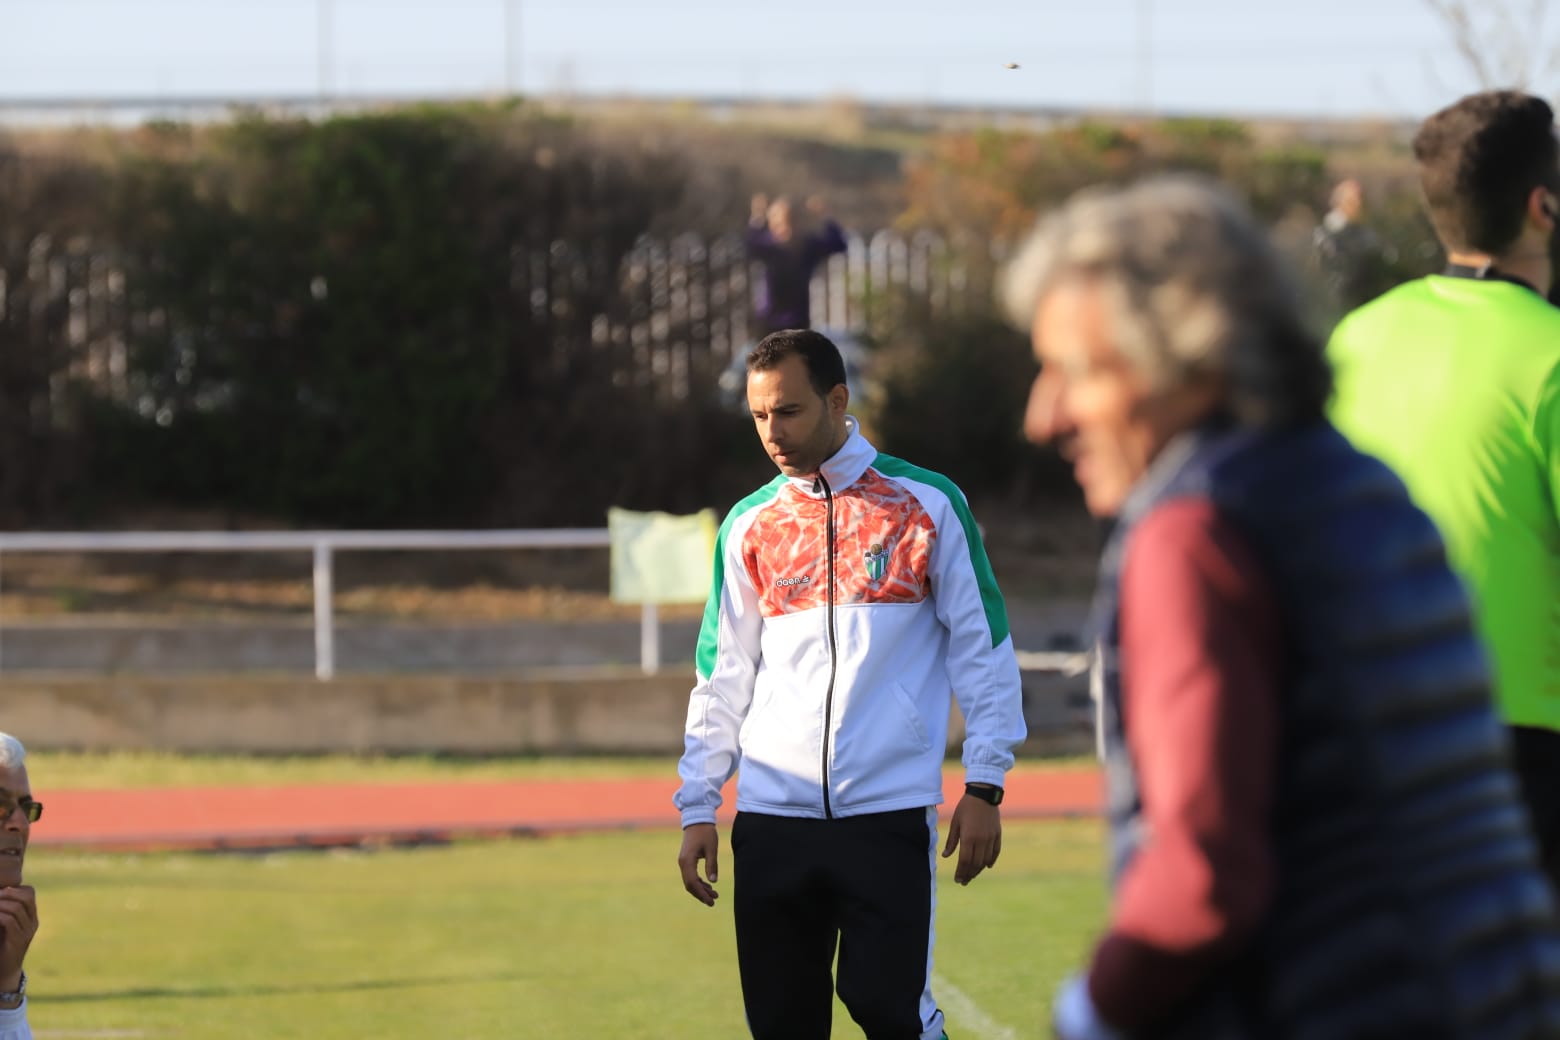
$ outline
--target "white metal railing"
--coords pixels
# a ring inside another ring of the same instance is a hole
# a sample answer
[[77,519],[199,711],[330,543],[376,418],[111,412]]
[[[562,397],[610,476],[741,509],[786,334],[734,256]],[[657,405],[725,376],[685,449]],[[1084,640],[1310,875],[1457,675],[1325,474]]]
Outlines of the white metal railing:
[[[0,554],[26,552],[191,552],[310,551],[313,557],[313,614],[315,645],[315,675],[325,681],[335,675],[333,600],[333,554],[338,550],[435,550],[609,548],[608,529],[567,529],[452,531],[417,531],[137,532],[0,533]],[[643,604],[641,627],[641,665],[647,673],[659,669],[659,620],[655,604]]]
[[[566,529],[512,529],[461,531],[393,530],[379,531],[175,532],[44,532],[0,533],[0,559],[7,553],[87,552],[189,552],[310,551],[313,558],[313,615],[315,646],[315,676],[326,681],[335,675],[333,599],[333,559],[335,551],[610,548],[608,528],[570,528]],[[645,602],[641,609],[641,668],[651,675],[660,668],[660,631],[657,605]],[[1078,674],[1085,668],[1085,654],[1019,651],[1020,668]]]
[[1021,670],[1057,672],[1071,677],[1083,674],[1088,668],[1088,654],[1081,652],[1053,651],[1016,651],[1015,655]]

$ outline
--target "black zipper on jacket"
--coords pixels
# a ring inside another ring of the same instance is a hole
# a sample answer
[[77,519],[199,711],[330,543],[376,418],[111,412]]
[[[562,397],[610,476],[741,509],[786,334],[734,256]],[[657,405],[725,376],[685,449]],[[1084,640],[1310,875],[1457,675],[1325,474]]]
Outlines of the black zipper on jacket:
[[833,819],[830,801],[829,763],[831,746],[832,704],[837,664],[837,647],[835,627],[835,556],[834,499],[828,483],[820,472],[815,483],[815,491],[821,489],[826,501],[827,598],[827,636],[830,664],[829,680],[826,693],[821,766],[823,807],[826,819]]

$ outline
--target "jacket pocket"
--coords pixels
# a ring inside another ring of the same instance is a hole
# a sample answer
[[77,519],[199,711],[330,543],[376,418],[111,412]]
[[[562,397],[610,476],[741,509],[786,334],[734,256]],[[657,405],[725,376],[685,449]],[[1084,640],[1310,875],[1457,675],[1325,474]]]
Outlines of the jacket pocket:
[[899,682],[893,682],[890,687],[898,706],[907,731],[918,747],[923,751],[930,750],[931,744],[924,721],[908,691]]
[[754,727],[762,718],[771,706],[775,697],[775,691],[772,685],[766,684],[755,692],[754,698],[739,727],[738,736],[739,747],[747,747]]

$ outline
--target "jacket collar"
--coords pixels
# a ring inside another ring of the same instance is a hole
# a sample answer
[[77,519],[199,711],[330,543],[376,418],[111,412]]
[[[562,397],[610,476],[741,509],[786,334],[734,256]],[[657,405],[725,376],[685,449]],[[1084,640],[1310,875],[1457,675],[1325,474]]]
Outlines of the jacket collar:
[[1238,428],[1233,418],[1222,411],[1209,416],[1200,423],[1173,436],[1163,447],[1131,490],[1117,517],[1113,518],[1114,526],[1131,526],[1156,504],[1161,495],[1203,446],[1220,437],[1235,432]]
[[[852,416],[846,416],[847,438],[839,450],[822,464],[820,472],[832,492],[838,492],[858,482],[877,456],[877,449],[860,433],[859,424]],[[790,484],[798,490],[814,497],[823,497],[823,491],[814,477],[789,477]]]

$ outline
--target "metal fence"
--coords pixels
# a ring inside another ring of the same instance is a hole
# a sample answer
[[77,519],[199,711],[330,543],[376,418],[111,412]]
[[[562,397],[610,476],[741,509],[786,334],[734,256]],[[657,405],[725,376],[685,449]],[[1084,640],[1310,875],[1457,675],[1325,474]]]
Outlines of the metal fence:
[[[336,551],[602,548],[610,546],[608,531],[604,529],[574,529],[446,531],[138,532],[48,532],[0,533],[0,560],[7,554],[62,552],[134,553],[161,552],[313,552],[313,609],[316,678],[327,681],[335,676],[334,559]],[[660,653],[658,621],[654,604],[643,605],[642,666],[648,674],[659,669]]]
[[[155,532],[42,532],[0,533],[0,561],[6,554],[75,552],[104,553],[209,552],[313,552],[313,617],[316,679],[329,680],[335,677],[334,558],[338,551],[608,548],[611,544],[608,528],[436,531],[312,531],[266,532],[173,531]],[[1078,675],[1086,666],[1085,656],[1078,653],[1018,651],[1019,666],[1026,670]],[[644,603],[641,612],[641,668],[647,674],[654,674],[661,667],[661,646],[658,610],[654,604]]]
[[[581,242],[517,243],[512,250],[509,283],[517,306],[541,338],[528,346],[559,371],[588,360],[617,384],[649,388],[657,397],[677,401],[710,382],[751,339],[750,316],[760,266],[748,261],[741,237],[682,234],[669,237],[644,237],[620,258],[595,244]],[[23,350],[34,370],[51,372],[46,399],[35,402],[33,410],[47,428],[67,417],[66,398],[71,381],[84,381],[105,398],[133,407],[142,405],[129,354],[132,344],[154,338],[178,343],[187,339],[197,351],[199,340],[162,309],[137,309],[127,265],[87,240],[58,241],[42,235],[29,245],[24,261],[0,266],[0,329],[8,343]],[[847,237],[848,249],[818,269],[811,286],[814,325],[859,333],[892,328],[909,301],[923,317],[958,313],[990,297],[989,271],[996,247],[982,244],[977,257],[930,232],[883,231]],[[313,290],[329,293],[320,279]]]
[[[750,329],[751,302],[761,267],[748,261],[740,237],[681,235],[667,239],[644,238],[623,258],[615,296],[584,321],[568,321],[569,284],[582,284],[589,258],[571,243],[553,243],[545,253],[532,250],[525,265],[532,318],[551,330],[549,346],[556,365],[567,365],[582,342],[606,356],[615,380],[652,388],[669,399],[684,399],[699,382],[709,378],[754,339]],[[914,300],[925,314],[955,313],[967,307],[975,294],[989,294],[989,285],[974,283],[969,262],[940,237],[926,232],[907,234],[883,230],[869,236],[847,236],[848,251],[832,258],[816,272],[810,290],[814,326],[859,332],[888,326],[905,300]]]

